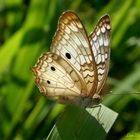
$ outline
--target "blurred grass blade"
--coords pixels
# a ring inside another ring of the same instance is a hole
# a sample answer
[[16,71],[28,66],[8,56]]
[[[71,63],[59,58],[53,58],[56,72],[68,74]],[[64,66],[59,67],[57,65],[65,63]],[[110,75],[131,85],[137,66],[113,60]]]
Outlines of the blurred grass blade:
[[[47,140],[70,140],[72,139],[77,140],[84,140],[91,139],[91,137],[95,139],[93,140],[100,140],[105,139],[106,136],[116,119],[118,115],[119,114],[102,105],[100,106],[102,107],[98,107],[87,109],[83,109],[76,107],[74,107],[70,106],[66,108],[66,110],[59,119],[51,131],[47,138]],[[97,121],[98,120],[100,121]]]
[[104,101],[103,101],[105,105],[111,106],[115,103],[116,103],[121,99],[122,99],[123,94],[129,95],[129,94],[131,90],[135,85],[135,84],[139,82],[140,76],[140,66],[137,66],[133,72],[132,72],[123,80],[112,90],[112,93],[114,93],[118,96],[107,96],[107,99],[106,97]]
[[140,133],[138,132],[130,132],[124,136],[121,140],[135,140],[133,139],[137,140],[140,140]]

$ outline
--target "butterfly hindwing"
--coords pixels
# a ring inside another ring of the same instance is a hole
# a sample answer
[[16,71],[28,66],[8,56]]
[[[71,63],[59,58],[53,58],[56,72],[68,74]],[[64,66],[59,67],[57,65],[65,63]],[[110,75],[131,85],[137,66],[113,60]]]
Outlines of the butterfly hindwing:
[[36,76],[36,83],[38,86],[41,92],[47,97],[51,99],[56,100],[57,98],[57,101],[62,102],[67,99],[67,103],[70,99],[71,102],[74,102],[77,98],[77,97],[81,96],[81,90],[83,94],[86,94],[86,91],[84,91],[85,87],[84,88],[84,84],[77,73],[75,71],[66,61],[57,55],[52,53],[46,53],[42,55],[39,60],[35,67],[32,70],[33,72]]

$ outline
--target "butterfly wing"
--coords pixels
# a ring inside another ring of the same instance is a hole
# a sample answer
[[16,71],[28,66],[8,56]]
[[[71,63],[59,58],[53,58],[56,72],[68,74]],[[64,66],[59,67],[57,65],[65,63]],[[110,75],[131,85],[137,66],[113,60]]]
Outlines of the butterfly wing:
[[90,43],[92,47],[92,50],[94,55],[97,68],[98,81],[98,85],[96,90],[96,94],[100,94],[100,92],[105,83],[107,76],[109,68],[110,51],[109,45],[110,47],[111,34],[111,30],[110,19],[108,15],[106,15],[102,17],[97,24],[93,32],[90,34],[89,39]]
[[84,27],[79,18],[76,14],[70,11],[66,12],[60,17],[57,30],[52,42],[51,51],[52,52],[60,56],[70,64],[72,68],[76,71],[85,85],[87,91],[86,95],[89,96],[93,94],[96,90],[97,84],[97,77],[96,64],[93,55],[91,47],[88,39],[87,34]]
[[33,72],[36,77],[36,83],[42,93],[48,98],[53,99],[51,100],[56,100],[61,103],[67,103],[82,104],[80,98],[81,93],[85,94],[86,92],[85,90],[84,92],[85,86],[83,82],[73,68],[63,59],[59,56],[55,54],[51,53],[44,53],[39,59],[36,65],[32,69]]

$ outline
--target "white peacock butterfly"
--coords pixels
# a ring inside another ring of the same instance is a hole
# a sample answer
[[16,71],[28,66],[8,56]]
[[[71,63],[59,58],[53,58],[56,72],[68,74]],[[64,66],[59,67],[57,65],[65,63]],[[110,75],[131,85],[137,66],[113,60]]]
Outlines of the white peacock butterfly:
[[111,30],[110,19],[108,15],[104,15],[98,22],[95,28],[92,33],[88,36],[83,24],[80,19],[75,13],[71,11],[67,11],[62,14],[59,20],[58,27],[53,39],[51,47],[50,52],[44,53],[39,59],[36,65],[32,69],[32,71],[36,77],[36,83],[42,93],[48,98],[52,100],[58,101],[59,103],[74,104],[83,107],[93,107],[99,104],[102,96],[101,91],[106,81],[109,69],[110,51]]

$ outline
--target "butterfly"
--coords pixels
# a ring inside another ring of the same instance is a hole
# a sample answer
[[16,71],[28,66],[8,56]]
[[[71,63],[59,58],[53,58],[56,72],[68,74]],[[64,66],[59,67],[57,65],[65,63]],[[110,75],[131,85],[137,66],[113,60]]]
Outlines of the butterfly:
[[84,26],[81,21],[79,17],[74,12],[70,11],[66,11],[60,16],[58,24],[57,30],[53,38],[52,43],[50,48],[50,52],[47,52],[41,55],[36,64],[32,69],[32,71],[36,78],[36,84],[41,92],[49,99],[56,101],[60,103],[69,104],[73,104],[77,105],[81,107],[92,107],[99,104],[101,100],[102,96],[101,91],[106,81],[108,73],[109,68],[110,52],[111,28],[110,19],[107,14],[102,17],[98,22],[96,26],[89,36],[88,36]]

